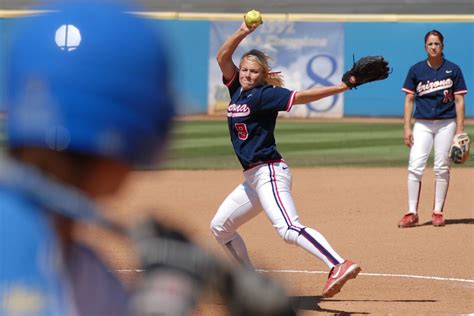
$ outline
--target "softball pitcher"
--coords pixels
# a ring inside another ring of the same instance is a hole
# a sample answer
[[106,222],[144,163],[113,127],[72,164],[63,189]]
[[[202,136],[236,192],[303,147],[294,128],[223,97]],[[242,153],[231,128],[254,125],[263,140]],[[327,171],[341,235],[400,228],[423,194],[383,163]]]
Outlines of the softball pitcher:
[[[444,58],[443,50],[444,46],[443,36],[438,30],[432,30],[425,35],[425,47],[428,57],[412,66],[409,70],[402,90],[406,93],[404,113],[404,143],[411,148],[408,167],[408,211],[397,225],[401,228],[416,226],[418,222],[418,207],[423,173],[432,148],[434,147],[435,194],[432,217],[432,225],[437,226],[445,226],[443,212],[450,179],[450,161],[448,157],[448,152],[454,135],[464,132],[464,96],[467,92],[462,72],[459,66]],[[411,127],[412,113],[415,120],[413,130]]]
[[217,54],[217,60],[223,75],[224,84],[228,87],[231,98],[227,112],[228,126],[234,150],[244,170],[244,182],[237,186],[219,207],[211,223],[211,231],[219,243],[240,263],[251,266],[245,243],[237,231],[239,227],[254,217],[263,209],[266,214],[281,237],[290,244],[296,244],[323,261],[331,270],[323,292],[324,297],[331,297],[340,291],[345,282],[357,276],[361,269],[358,265],[341,257],[331,246],[321,233],[302,224],[299,219],[291,193],[292,176],[289,168],[276,148],[274,132],[278,111],[289,111],[294,104],[306,104],[322,98],[341,93],[349,89],[345,82],[335,86],[319,87],[297,92],[280,87],[283,82],[280,75],[270,72],[267,55],[258,50],[252,50],[242,56],[239,67],[233,63],[232,56],[241,41],[258,27],[258,25],[248,26],[243,22],[239,29],[227,39]]

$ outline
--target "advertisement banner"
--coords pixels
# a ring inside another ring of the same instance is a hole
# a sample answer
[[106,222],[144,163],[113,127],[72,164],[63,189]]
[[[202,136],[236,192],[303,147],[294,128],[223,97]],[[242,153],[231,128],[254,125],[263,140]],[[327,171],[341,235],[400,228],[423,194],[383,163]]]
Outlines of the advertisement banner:
[[[333,22],[302,22],[280,21],[265,21],[263,25],[244,39],[234,54],[234,62],[238,67],[241,55],[252,49],[257,49],[261,50],[271,57],[270,64],[272,71],[277,71],[282,73],[285,83],[284,87],[298,91],[313,87],[335,85],[339,84],[344,70],[344,32],[343,23]],[[209,114],[217,114],[225,112],[229,101],[228,89],[222,84],[222,74],[215,58],[218,50],[226,39],[238,29],[241,22],[218,21],[211,22],[208,94]],[[294,106],[289,113],[281,113],[282,116],[295,117],[343,117],[343,93],[304,105]]]

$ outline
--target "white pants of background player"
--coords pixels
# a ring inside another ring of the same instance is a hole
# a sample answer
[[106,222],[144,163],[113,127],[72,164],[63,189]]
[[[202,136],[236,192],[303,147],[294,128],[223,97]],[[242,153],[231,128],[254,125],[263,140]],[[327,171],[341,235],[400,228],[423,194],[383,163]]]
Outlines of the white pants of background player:
[[448,154],[449,149],[456,130],[456,123],[455,119],[447,119],[443,120],[416,120],[413,130],[413,135],[414,143],[411,148],[408,169],[408,200],[409,212],[416,214],[418,210],[418,205],[421,188],[421,182],[425,167],[431,151],[434,145],[434,156],[435,192],[433,211],[440,214],[443,210],[450,179],[450,168],[451,166]]
[[220,206],[211,223],[211,230],[218,242],[223,245],[227,252],[243,264],[251,266],[245,243],[237,231],[239,227],[260,213],[262,209],[270,220],[280,236],[288,243],[297,245],[319,258],[330,268],[344,261],[332,248],[324,237],[318,232],[301,224],[292,198],[291,192],[292,177],[287,164],[283,162],[261,164],[244,172],[245,181],[239,185],[231,192]]

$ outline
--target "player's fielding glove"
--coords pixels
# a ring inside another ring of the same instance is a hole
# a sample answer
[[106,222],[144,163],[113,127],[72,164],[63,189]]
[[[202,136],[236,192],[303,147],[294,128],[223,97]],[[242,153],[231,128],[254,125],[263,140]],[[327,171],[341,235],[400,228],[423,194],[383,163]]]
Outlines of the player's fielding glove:
[[386,79],[389,76],[390,70],[388,66],[388,62],[384,58],[383,56],[365,56],[360,59],[354,63],[351,69],[344,73],[342,80],[351,89],[363,84],[374,81]]
[[452,143],[450,147],[448,155],[451,161],[456,164],[462,164],[468,159],[470,147],[470,141],[469,137],[467,133],[463,132],[454,136]]
[[169,316],[179,316],[190,315],[197,304],[204,291],[210,290],[220,295],[227,305],[229,314],[233,316],[296,316],[289,299],[282,287],[254,271],[241,266],[234,266],[211,255],[192,243],[185,235],[177,230],[171,229],[153,220],[148,220],[131,231],[131,236],[134,241],[145,272],[143,283],[137,292],[132,302],[132,309],[133,315],[148,316],[154,315]]

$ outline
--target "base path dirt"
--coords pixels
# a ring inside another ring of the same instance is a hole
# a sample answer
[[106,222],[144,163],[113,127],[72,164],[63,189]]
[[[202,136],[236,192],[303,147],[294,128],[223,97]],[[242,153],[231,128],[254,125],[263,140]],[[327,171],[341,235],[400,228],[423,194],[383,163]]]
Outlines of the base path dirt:
[[[420,227],[399,229],[397,223],[406,210],[406,182],[407,172],[405,168],[354,169],[350,168],[293,168],[293,194],[302,223],[321,232],[343,257],[358,262],[362,268],[361,274],[345,286],[341,293],[330,299],[322,298],[321,291],[329,271],[324,264],[304,251],[281,240],[264,214],[258,216],[241,228],[240,233],[246,241],[253,264],[283,283],[303,315],[328,314],[451,314],[474,314],[474,168],[453,168],[445,210],[446,226],[438,228],[431,225],[434,179],[432,170],[427,170],[423,180],[420,205]],[[224,252],[213,238],[209,229],[209,223],[220,203],[243,179],[241,170],[216,171],[152,171],[134,172],[117,198],[104,201],[109,210],[107,215],[124,224],[131,225],[147,213],[183,228],[199,244],[219,256],[225,256]],[[136,276],[133,269],[137,267],[131,256],[126,244],[97,237],[97,232],[87,230],[82,236],[93,241],[125,281]],[[223,315],[224,307],[211,298],[203,301],[195,315]]]

